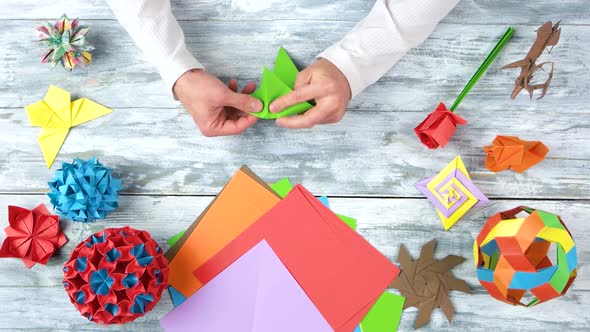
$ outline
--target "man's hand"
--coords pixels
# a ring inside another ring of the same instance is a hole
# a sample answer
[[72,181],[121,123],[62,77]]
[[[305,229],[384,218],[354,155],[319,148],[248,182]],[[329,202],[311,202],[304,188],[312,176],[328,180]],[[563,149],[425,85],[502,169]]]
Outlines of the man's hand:
[[328,124],[335,123],[341,120],[344,115],[347,105],[351,98],[351,93],[348,81],[344,75],[337,67],[327,60],[320,59],[298,74],[294,87],[292,92],[275,100],[270,106],[270,112],[277,113],[290,106],[299,103],[314,99],[317,105],[302,115],[280,118],[275,121],[279,125],[288,128],[310,128],[318,124]]
[[191,115],[203,135],[208,137],[240,134],[255,123],[258,118],[244,112],[259,112],[262,108],[262,103],[257,99],[248,95],[255,90],[257,84],[250,82],[244,87],[241,93],[237,93],[237,81],[232,79],[226,87],[220,80],[203,70],[189,70],[177,80],[173,88],[175,94]]

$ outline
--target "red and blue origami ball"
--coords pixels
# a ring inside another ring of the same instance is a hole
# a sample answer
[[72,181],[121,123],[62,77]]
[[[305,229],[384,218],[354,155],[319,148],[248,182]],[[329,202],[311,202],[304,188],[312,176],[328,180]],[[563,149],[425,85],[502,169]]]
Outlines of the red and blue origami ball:
[[106,325],[113,324],[122,324],[133,321],[153,309],[160,299],[163,291],[168,285],[168,263],[159,245],[152,238],[148,232],[134,229],[130,227],[110,228],[92,235],[75,247],[69,259],[64,266],[64,276],[63,283],[71,301],[84,317],[98,324]]

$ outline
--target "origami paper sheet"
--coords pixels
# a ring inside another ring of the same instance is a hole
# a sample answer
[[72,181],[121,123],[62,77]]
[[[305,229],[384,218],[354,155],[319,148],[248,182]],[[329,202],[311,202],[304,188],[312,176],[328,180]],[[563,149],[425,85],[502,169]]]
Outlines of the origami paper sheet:
[[507,169],[511,169],[517,172],[522,172],[542,161],[550,150],[540,141],[525,141],[513,136],[496,136],[491,145],[483,148],[487,155],[485,162],[486,168],[494,172],[499,172]]
[[356,232],[344,223],[331,211],[299,184],[287,196],[203,265],[194,271],[200,281],[206,284],[228,267],[260,241],[265,239],[333,329],[338,332],[354,330],[365,316],[371,307],[394,277],[399,273],[399,269]]
[[423,246],[419,258],[412,260],[411,256],[404,245],[400,245],[398,260],[401,266],[402,271],[399,277],[392,282],[391,287],[398,289],[405,298],[404,309],[412,306],[418,308],[419,312],[415,323],[415,328],[421,327],[429,322],[432,311],[437,308],[441,309],[450,323],[453,319],[454,309],[449,297],[450,290],[455,290],[470,294],[472,294],[472,291],[467,283],[463,280],[455,278],[452,274],[450,270],[465,261],[464,257],[453,255],[449,255],[441,260],[434,259],[434,252],[436,244],[436,240],[434,239]]
[[[275,191],[280,198],[284,198],[289,192],[293,187],[291,183],[288,178],[283,178],[277,182],[269,185],[272,190]],[[181,231],[167,240],[167,242],[170,247],[174,246],[186,231]]]
[[[577,257],[575,244],[571,234],[559,216],[540,210],[522,206],[510,210],[501,212],[489,218],[474,243],[474,261],[477,268],[477,275],[480,282],[492,297],[512,305],[533,306],[565,294],[577,276]],[[551,244],[556,244],[557,260],[552,262],[548,255]],[[523,302],[523,298],[528,292],[535,297],[527,302]],[[523,211],[529,215],[524,218],[516,216]]]
[[64,13],[56,23],[45,22],[43,25],[37,28],[40,38],[39,45],[48,48],[46,52],[42,54],[41,58],[43,63],[49,62],[53,70],[59,62],[67,69],[71,70],[77,65],[84,66],[91,63],[91,52],[95,48],[87,42],[86,36],[89,30],[88,26],[80,25],[78,19],[70,20]]
[[514,32],[514,27],[509,27],[463,89],[449,110],[441,101],[435,111],[428,115],[427,118],[414,128],[415,133],[424,145],[430,149],[435,149],[441,146],[444,147],[455,133],[457,125],[466,125],[467,121],[453,113],[465,97],[473,88],[511,38]]
[[401,317],[402,311],[404,307],[405,298],[401,296],[387,292],[384,292],[379,298],[368,313],[363,319],[360,325],[359,332],[393,332],[397,330]]
[[[544,62],[536,65],[537,60],[542,54],[547,46],[552,46],[551,50],[559,42],[561,30],[558,21],[554,26],[551,21],[548,21],[537,30],[537,37],[535,41],[524,59],[506,65],[501,69],[521,68],[520,75],[516,78],[516,82],[510,98],[514,99],[523,89],[527,91],[532,99],[535,90],[543,90],[538,99],[544,98],[553,76],[554,66],[554,62]],[[539,69],[544,70],[544,65],[551,65],[546,82],[539,84],[530,84],[533,79],[533,74]]]
[[3,258],[9,257],[21,259],[27,268],[30,268],[37,263],[45,265],[54,253],[67,242],[67,240],[59,225],[59,216],[52,215],[42,203],[34,209],[30,210],[15,206],[8,206],[8,218],[9,226],[5,228],[6,237],[0,249],[0,257]]
[[457,156],[454,160],[449,163],[442,171],[435,176],[421,181],[416,184],[417,189],[422,192],[435,207],[446,231],[472,208],[482,206],[490,202],[487,198],[473,183],[460,156]]
[[[278,194],[280,198],[284,198],[293,188],[293,186],[288,178],[284,178],[279,181],[270,185],[270,188]],[[185,295],[184,297],[178,290],[171,286],[169,288],[172,299],[173,305],[176,307],[183,303],[186,299]],[[337,214],[338,217],[351,228],[356,230],[356,219],[342,215]],[[183,231],[166,240],[171,248],[180,240],[180,238],[184,235],[186,231]],[[323,203],[328,205],[327,200],[322,200]]]
[[70,93],[55,86],[51,85],[48,90],[43,100],[37,102],[26,106],[25,109],[30,123],[33,126],[41,127],[42,129],[38,139],[47,167],[50,168],[58,153],[68,133],[70,128],[108,114],[112,112],[112,110],[86,98],[80,98],[70,103]]
[[263,240],[254,246],[236,261],[178,307],[161,319],[161,325],[164,330],[173,332],[190,331],[281,332],[298,332],[303,331],[328,332],[333,330],[266,241]]
[[299,114],[304,112],[313,107],[313,103],[305,102],[293,105],[285,109],[278,113],[271,113],[269,109],[270,104],[276,99],[291,92],[294,86],[296,78],[299,72],[295,65],[284,48],[281,47],[278,52],[273,71],[270,71],[268,68],[264,67],[262,78],[259,86],[255,92],[251,95],[261,100],[263,104],[263,108],[260,112],[251,114],[263,119],[272,119]]
[[168,271],[167,262],[163,255],[161,248],[148,232],[139,230],[127,226],[120,228],[108,228],[92,235],[77,245],[72,252],[69,259],[64,265],[63,285],[72,303],[84,317],[95,323],[103,325],[128,323],[142,316],[154,308],[160,299],[163,291],[167,286]]
[[223,248],[280,201],[280,197],[275,194],[265,183],[244,166],[235,174],[218,196],[196,220],[182,237],[166,254],[169,264],[170,271],[169,284],[184,296],[188,297],[202,287],[203,283],[193,275],[193,271],[204,263]]

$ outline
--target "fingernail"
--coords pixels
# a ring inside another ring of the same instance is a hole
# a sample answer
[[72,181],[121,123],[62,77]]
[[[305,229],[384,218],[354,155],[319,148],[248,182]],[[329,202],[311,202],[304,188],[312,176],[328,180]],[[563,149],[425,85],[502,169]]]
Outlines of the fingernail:
[[273,112],[274,113],[278,111],[276,104],[272,103],[271,104],[269,107],[270,112]]
[[262,103],[260,101],[256,100],[251,103],[251,107],[252,111],[257,112],[261,111],[262,107]]

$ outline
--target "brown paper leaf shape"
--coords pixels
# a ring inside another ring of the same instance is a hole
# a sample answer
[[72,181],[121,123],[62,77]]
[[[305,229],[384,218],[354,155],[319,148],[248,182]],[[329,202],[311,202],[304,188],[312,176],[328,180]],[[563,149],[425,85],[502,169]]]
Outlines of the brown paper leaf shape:
[[434,239],[423,246],[419,258],[413,260],[405,246],[402,244],[399,251],[398,260],[401,266],[402,270],[401,274],[391,283],[390,287],[398,289],[405,298],[404,309],[412,306],[418,308],[419,312],[415,324],[415,329],[419,328],[429,322],[432,311],[440,307],[450,323],[453,319],[454,309],[449,297],[450,290],[455,290],[471,294],[472,291],[467,283],[463,280],[455,278],[449,270],[465,261],[464,257],[453,255],[449,255],[440,260],[434,259],[434,251],[436,244],[436,240]]

